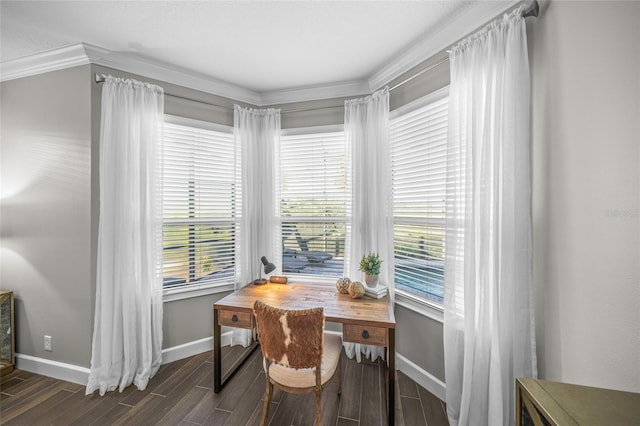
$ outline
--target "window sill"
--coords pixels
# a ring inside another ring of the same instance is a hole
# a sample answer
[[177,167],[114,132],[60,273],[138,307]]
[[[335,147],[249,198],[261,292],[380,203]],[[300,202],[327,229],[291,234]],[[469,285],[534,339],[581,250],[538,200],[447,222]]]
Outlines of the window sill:
[[165,289],[163,293],[163,302],[169,302],[191,298],[226,292],[230,292],[235,290],[235,286],[234,283],[212,283],[208,284],[192,285],[180,288],[173,288]]
[[395,303],[419,314],[430,318],[438,322],[443,323],[443,318],[444,314],[443,307],[432,302],[414,296],[407,292],[396,289],[395,292]]

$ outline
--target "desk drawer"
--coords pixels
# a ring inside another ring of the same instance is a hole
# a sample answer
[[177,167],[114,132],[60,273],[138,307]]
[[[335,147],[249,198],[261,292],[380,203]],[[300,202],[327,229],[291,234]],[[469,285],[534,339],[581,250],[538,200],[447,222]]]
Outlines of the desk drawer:
[[218,315],[218,321],[220,325],[242,328],[249,329],[253,329],[253,317],[252,313],[248,312],[239,311],[227,310],[220,309]]
[[345,324],[343,327],[343,339],[348,342],[368,344],[384,346],[388,346],[388,329],[383,327],[363,326],[364,325]]

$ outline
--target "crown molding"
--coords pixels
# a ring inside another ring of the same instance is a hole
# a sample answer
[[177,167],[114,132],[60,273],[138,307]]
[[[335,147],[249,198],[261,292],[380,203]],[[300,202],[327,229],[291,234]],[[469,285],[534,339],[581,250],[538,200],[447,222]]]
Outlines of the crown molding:
[[346,82],[322,86],[305,87],[272,91],[262,93],[261,98],[261,106],[268,105],[274,105],[315,100],[329,99],[353,96],[357,96],[370,93],[370,89],[366,80]]
[[423,34],[416,42],[405,51],[392,59],[379,71],[371,76],[368,80],[370,91],[374,91],[384,86],[427,59],[432,57],[444,49],[448,48],[472,32],[481,27],[509,9],[523,2],[519,0],[498,0],[494,1],[481,1],[475,3],[455,19],[434,33]]
[[261,105],[261,94],[208,76],[203,76],[174,66],[137,56],[131,53],[116,52],[84,43],[79,43],[0,63],[0,81],[6,81],[73,67],[88,64],[93,64],[108,67],[158,80],[209,93],[254,105]]
[[257,106],[265,106],[326,99],[358,96],[371,93],[389,83],[422,62],[463,38],[476,29],[481,27],[509,9],[520,4],[528,4],[531,0],[497,0],[493,1],[479,1],[437,32],[425,34],[400,55],[394,57],[382,69],[366,79],[319,86],[313,86],[262,92],[253,91],[213,77],[196,73],[165,63],[138,56],[132,52],[117,52],[83,43],[50,50],[0,63],[0,81],[6,81],[82,65],[93,64],[104,66],[220,96]]
[[82,65],[93,64],[111,68],[174,84],[258,106],[263,106],[351,96],[369,93],[369,87],[366,80],[341,83],[323,86],[305,87],[265,92],[255,92],[212,77],[201,75],[164,63],[137,56],[133,53],[117,52],[84,43],[80,43],[55,49],[0,63],[0,81],[6,81]]
[[4,62],[0,63],[0,81],[6,81],[35,75],[88,64],[90,63],[89,59],[82,44],[75,44],[38,53]]
[[150,78],[213,94],[234,100],[255,105],[260,102],[260,94],[233,84],[211,77],[202,75],[168,64],[137,56],[133,53],[116,52],[83,43],[84,48],[90,63],[120,70]]

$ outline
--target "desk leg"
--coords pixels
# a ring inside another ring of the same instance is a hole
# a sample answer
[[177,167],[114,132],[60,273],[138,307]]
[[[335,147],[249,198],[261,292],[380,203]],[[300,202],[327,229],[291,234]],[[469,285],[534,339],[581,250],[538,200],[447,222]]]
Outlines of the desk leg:
[[516,395],[515,406],[516,412],[515,414],[516,426],[522,426],[522,394],[519,382],[516,379]]
[[221,327],[218,320],[218,309],[214,309],[214,393],[219,393],[221,389]]
[[388,397],[388,426],[394,426],[395,418],[395,358],[396,354],[395,345],[395,328],[389,328],[389,339],[388,358],[389,362],[388,367],[388,387],[387,391]]

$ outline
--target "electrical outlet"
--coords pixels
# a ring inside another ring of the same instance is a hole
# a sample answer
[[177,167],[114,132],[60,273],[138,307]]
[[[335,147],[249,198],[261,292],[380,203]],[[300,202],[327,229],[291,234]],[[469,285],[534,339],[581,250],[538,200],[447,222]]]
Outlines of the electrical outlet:
[[52,337],[47,335],[45,335],[44,338],[44,347],[45,351],[47,351],[51,352],[52,350]]

